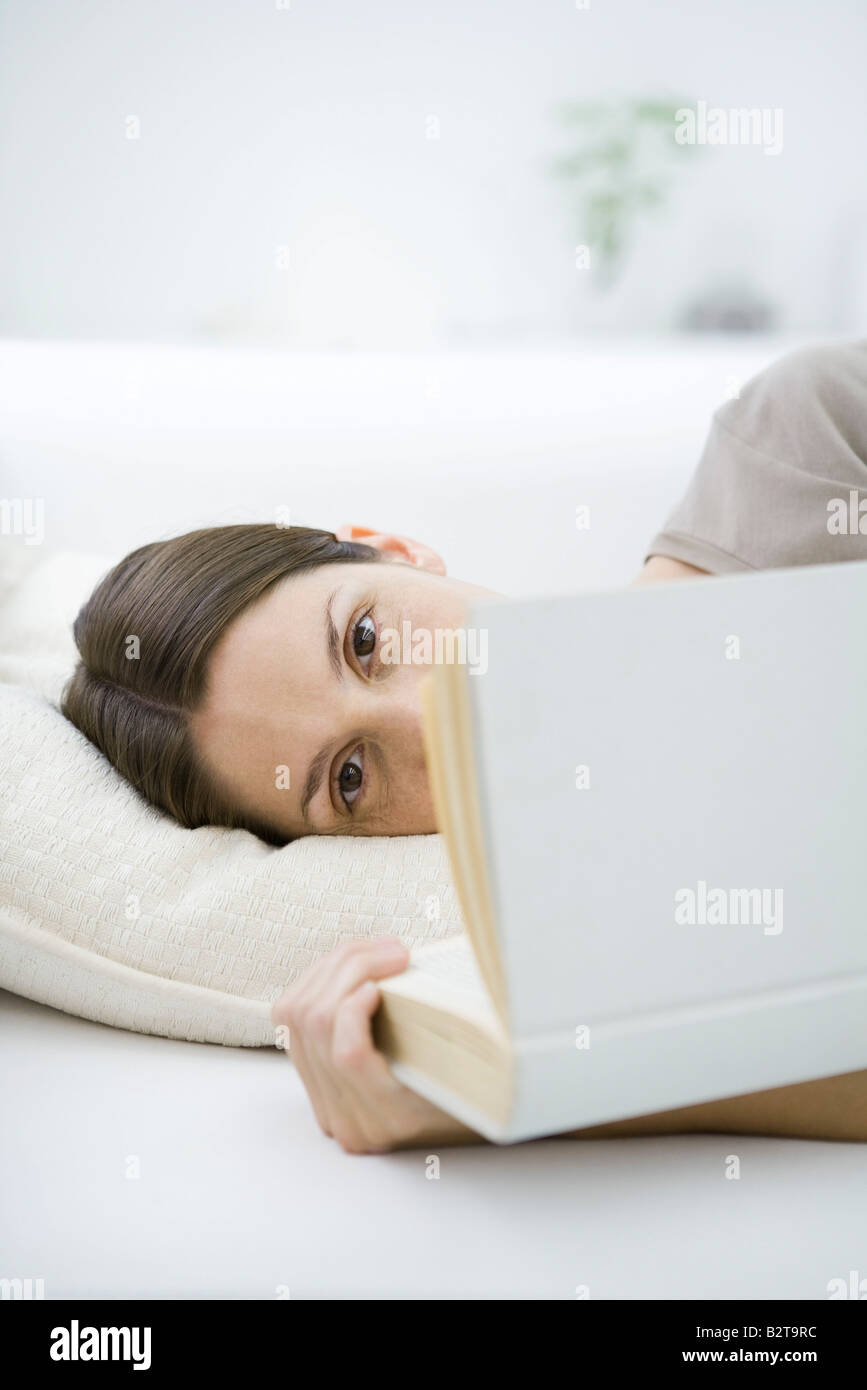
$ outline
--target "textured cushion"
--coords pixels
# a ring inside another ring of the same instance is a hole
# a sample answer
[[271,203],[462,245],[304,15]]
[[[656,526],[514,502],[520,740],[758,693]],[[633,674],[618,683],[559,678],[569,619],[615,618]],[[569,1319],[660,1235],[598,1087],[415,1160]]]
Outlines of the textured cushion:
[[6,540],[0,579],[0,986],[74,1014],[116,1026],[174,1037],[239,1045],[272,1043],[269,1004],[299,973],[345,938],[397,934],[413,945],[463,929],[441,837],[370,838],[309,837],[277,850],[245,832],[213,828],[186,830],[144,802],[57,709],[59,694],[74,658],[69,620],[111,558],[22,551]]

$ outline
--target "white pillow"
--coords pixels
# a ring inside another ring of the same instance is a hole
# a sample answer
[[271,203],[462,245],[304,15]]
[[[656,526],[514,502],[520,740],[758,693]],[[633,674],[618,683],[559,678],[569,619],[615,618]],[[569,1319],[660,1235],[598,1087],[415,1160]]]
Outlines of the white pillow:
[[273,1041],[269,1004],[299,973],[345,938],[396,934],[411,944],[454,934],[463,926],[440,836],[380,838],[309,837],[277,850],[246,832],[214,828],[187,830],[147,804],[55,707],[74,660],[70,620],[112,558],[15,553],[6,537],[0,573],[0,897],[0,986],[57,1008],[107,1024],[172,1037],[239,1045],[263,1045]]

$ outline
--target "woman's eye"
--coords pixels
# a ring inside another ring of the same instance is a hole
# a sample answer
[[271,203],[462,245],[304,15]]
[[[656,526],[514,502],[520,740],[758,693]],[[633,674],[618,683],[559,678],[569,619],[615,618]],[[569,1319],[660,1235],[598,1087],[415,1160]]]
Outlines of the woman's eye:
[[369,615],[365,615],[357,622],[353,631],[352,642],[353,650],[356,656],[361,662],[373,655],[376,644],[376,627]]
[[341,797],[347,805],[351,806],[356,799],[363,783],[363,768],[359,754],[357,752],[344,762],[338,775],[338,785]]

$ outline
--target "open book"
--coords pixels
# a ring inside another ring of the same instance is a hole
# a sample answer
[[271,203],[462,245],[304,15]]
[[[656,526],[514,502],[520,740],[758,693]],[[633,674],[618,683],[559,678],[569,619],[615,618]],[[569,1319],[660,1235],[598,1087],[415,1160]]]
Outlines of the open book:
[[415,950],[408,971],[384,982],[373,1035],[399,1079],[488,1139],[511,1142],[867,1067],[867,564],[843,564],[673,583],[578,597],[477,604],[468,618],[487,637],[487,670],[441,663],[423,684],[425,742],[438,823],[445,838],[468,932]]

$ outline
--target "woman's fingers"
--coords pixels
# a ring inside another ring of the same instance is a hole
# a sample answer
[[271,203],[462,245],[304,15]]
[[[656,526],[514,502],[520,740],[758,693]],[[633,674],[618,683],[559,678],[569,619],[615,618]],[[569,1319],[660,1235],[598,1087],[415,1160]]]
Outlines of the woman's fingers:
[[402,971],[408,963],[409,950],[398,938],[388,937],[372,941],[345,943],[316,964],[271,1007],[274,1022],[288,1027],[291,1055],[311,1099],[318,1125],[350,1152],[363,1151],[379,1143],[385,1132],[377,1117],[377,1101],[388,1097],[389,1087],[400,1089],[373,1045],[370,1020],[379,1002],[379,991],[373,980]]
[[318,1003],[326,1002],[333,1005],[368,979],[382,978],[405,969],[409,959],[409,951],[406,945],[396,937],[383,937],[368,941],[355,941],[343,943],[322,960],[317,970],[314,992]]
[[349,992],[367,979],[381,978],[405,969],[409,955],[407,946],[396,937],[384,937],[369,941],[356,941],[342,944],[320,960],[281,995],[272,1005],[271,1016],[274,1023],[288,1028],[291,1036],[293,1028],[309,1027],[312,1017],[318,1017],[326,1000],[334,1004],[341,995]]
[[348,1153],[378,1151],[387,1146],[389,1135],[386,1120],[393,1093],[400,1089],[382,1056],[374,1048],[370,1021],[379,1004],[380,992],[375,980],[402,971],[408,962],[408,949],[397,939],[386,939],[342,952],[327,975],[323,972],[321,992],[309,1015],[312,1036],[316,1039],[315,1062],[330,1118],[333,1136]]
[[349,1077],[362,1077],[370,1073],[371,1061],[385,1062],[373,1046],[371,1020],[380,1000],[380,992],[376,982],[368,980],[343,999],[336,1012],[331,1047],[331,1059],[334,1066]]
[[329,1137],[333,1137],[334,1132],[331,1106],[329,1105],[328,1089],[315,1066],[307,1057],[300,1037],[296,1036],[292,1041],[291,1058],[311,1101],[317,1122],[324,1133]]
[[349,1152],[381,1151],[391,1146],[392,1136],[389,1120],[395,1098],[403,1089],[392,1075],[384,1057],[374,1048],[371,1021],[380,1001],[380,989],[374,981],[366,981],[341,1001],[336,1011],[331,1050],[332,1075],[342,1084],[345,1098],[335,1122],[334,1138]]

